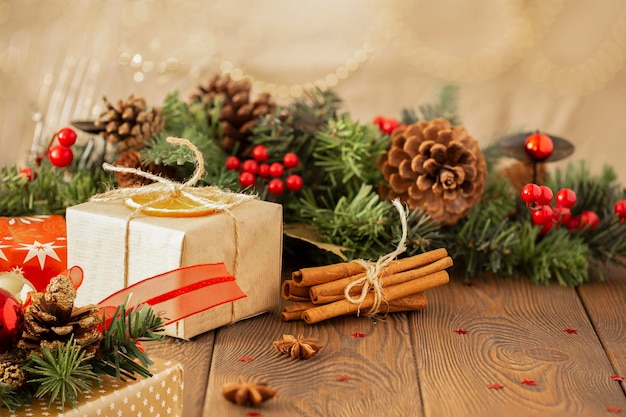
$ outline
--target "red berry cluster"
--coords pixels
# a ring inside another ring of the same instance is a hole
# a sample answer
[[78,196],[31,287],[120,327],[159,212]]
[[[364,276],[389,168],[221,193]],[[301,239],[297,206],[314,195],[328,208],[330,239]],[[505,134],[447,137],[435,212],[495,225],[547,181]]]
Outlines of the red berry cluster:
[[293,192],[299,191],[303,185],[302,176],[287,172],[287,177],[283,180],[285,173],[298,165],[299,159],[295,153],[289,152],[284,155],[281,162],[267,163],[270,158],[266,146],[262,145],[256,145],[252,151],[252,159],[241,161],[237,156],[231,156],[226,159],[226,166],[227,170],[236,171],[240,171],[239,180],[240,185],[245,188],[254,186],[258,179],[263,187],[267,182],[267,188],[270,193],[277,196],[282,195],[286,188]]
[[[42,160],[47,156],[50,162],[53,166],[61,168],[69,166],[73,162],[74,156],[73,152],[70,148],[76,143],[77,135],[73,128],[65,127],[62,128],[53,135],[49,142],[45,152],[36,158],[35,163],[38,167],[40,165]],[[24,167],[19,171],[21,175],[30,180],[36,177],[36,174],[31,167]],[[57,144],[54,145],[56,139]]]
[[620,221],[620,223],[625,224],[626,224],[626,199],[624,199],[617,201],[614,205],[614,213],[619,217]]
[[376,116],[373,121],[374,124],[378,126],[383,133],[390,134],[394,132],[397,129],[401,127],[405,127],[405,125],[401,125],[396,119],[390,118],[386,118],[382,116]]
[[530,210],[533,224],[542,226],[540,233],[544,234],[551,230],[555,225],[560,224],[564,225],[569,229],[583,229],[588,228],[593,229],[599,225],[600,221],[599,217],[594,211],[583,211],[580,215],[573,217],[570,211],[572,207],[576,204],[576,193],[572,190],[568,188],[563,188],[558,191],[556,195],[556,205],[552,207],[553,194],[552,190],[548,187],[544,185],[531,184],[524,185],[521,192],[521,196]]

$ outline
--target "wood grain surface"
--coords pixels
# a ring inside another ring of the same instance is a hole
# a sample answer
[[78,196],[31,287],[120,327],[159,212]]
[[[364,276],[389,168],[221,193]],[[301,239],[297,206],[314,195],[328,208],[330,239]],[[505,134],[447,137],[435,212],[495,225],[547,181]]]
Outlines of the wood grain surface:
[[[429,307],[425,311],[412,314],[410,319],[415,345],[425,417],[466,416],[601,416],[607,414],[607,407],[615,406],[626,410],[626,400],[620,386],[609,378],[614,372],[575,289],[556,285],[540,286],[525,280],[505,280],[498,278],[486,278],[468,286],[457,280],[429,292]],[[488,388],[492,384],[501,384],[502,389]],[[466,330],[467,334],[457,334],[456,329]]]
[[[625,273],[623,269],[613,268],[604,273],[605,280],[601,282],[597,280],[581,286],[578,290],[587,312],[602,343],[607,355],[613,366],[615,375],[626,377],[626,284]],[[626,390],[626,382],[621,382],[622,388]]]
[[[164,344],[148,346],[150,354],[182,361],[185,368],[185,417],[234,416],[274,416],[335,417],[354,416],[479,417],[590,417],[615,415],[616,411],[626,412],[626,400],[621,383],[610,376],[626,374],[626,271],[618,270],[603,282],[591,282],[578,289],[557,286],[539,286],[524,280],[506,280],[489,277],[475,280],[470,287],[454,277],[449,284],[426,291],[429,305],[425,310],[409,313],[394,313],[380,320],[363,317],[342,317],[311,325],[300,322],[282,322],[278,310],[203,334],[192,341],[168,339]],[[237,406],[226,401],[221,394],[222,385],[240,380],[263,381],[278,391],[279,396],[256,408]],[[325,347],[310,360],[298,360],[276,352],[271,342],[281,339],[284,334],[317,338]],[[503,389],[489,388],[499,383]]]

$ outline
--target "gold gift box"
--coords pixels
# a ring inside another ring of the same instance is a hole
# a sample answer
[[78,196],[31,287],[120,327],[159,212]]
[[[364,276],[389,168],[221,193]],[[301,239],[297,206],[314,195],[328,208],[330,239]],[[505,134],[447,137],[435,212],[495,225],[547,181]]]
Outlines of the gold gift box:
[[74,417],[121,417],[156,416],[183,417],[183,369],[181,363],[154,358],[154,364],[149,368],[153,376],[148,378],[139,377],[135,380],[124,382],[106,375],[101,378],[101,385],[92,387],[93,391],[84,395],[76,409],[66,404],[64,411],[59,403],[55,403],[49,408],[49,398],[34,399],[33,404],[21,408],[13,413],[0,407],[0,415],[12,417],[43,416]]
[[[140,215],[128,221],[131,210],[120,202],[89,202],[70,207],[66,210],[68,266],[78,265],[83,269],[85,278],[77,294],[76,305],[98,303],[111,294],[137,282],[182,267],[208,263],[224,263],[228,271],[236,277],[236,282],[247,297],[206,310],[167,326],[166,335],[187,339],[218,327],[271,310],[279,303],[282,254],[282,205],[258,200],[250,200],[231,209],[229,213],[222,212],[198,217],[175,218]],[[125,254],[125,229],[129,226],[128,243],[128,254]],[[128,255],[128,273],[125,281],[124,260]]]

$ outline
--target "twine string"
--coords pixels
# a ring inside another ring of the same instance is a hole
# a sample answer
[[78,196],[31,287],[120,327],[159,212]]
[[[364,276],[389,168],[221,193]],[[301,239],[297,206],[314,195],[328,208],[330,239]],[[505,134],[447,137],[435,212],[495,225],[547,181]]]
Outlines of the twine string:
[[[365,271],[365,276],[354,281],[347,285],[344,291],[344,296],[346,300],[353,304],[359,304],[359,309],[356,314],[360,315],[360,306],[365,300],[369,292],[372,292],[374,297],[372,305],[367,314],[373,316],[379,312],[381,304],[385,303],[385,297],[382,282],[382,277],[384,268],[407,249],[406,242],[408,232],[407,213],[398,198],[391,202],[400,215],[402,230],[401,238],[395,250],[385,255],[383,255],[375,262],[358,259],[354,261],[363,267]],[[350,293],[352,289],[362,285],[361,291],[358,297],[353,297]]]

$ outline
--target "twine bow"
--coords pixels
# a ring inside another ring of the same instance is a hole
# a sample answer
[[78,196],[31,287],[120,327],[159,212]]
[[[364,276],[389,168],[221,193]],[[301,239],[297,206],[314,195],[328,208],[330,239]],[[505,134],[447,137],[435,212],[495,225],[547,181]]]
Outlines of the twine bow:
[[[368,315],[375,315],[379,310],[381,305],[385,300],[383,288],[381,281],[384,268],[399,255],[406,251],[406,242],[408,231],[407,216],[406,212],[399,199],[394,199],[392,203],[399,213],[402,227],[402,235],[397,247],[394,251],[382,256],[375,262],[368,261],[361,259],[353,260],[364,268],[365,272],[365,276],[354,281],[347,285],[344,291],[345,299],[351,303],[359,305],[363,303],[370,290],[373,292],[374,300]],[[352,289],[361,285],[362,287],[359,297],[353,297],[350,293]]]

